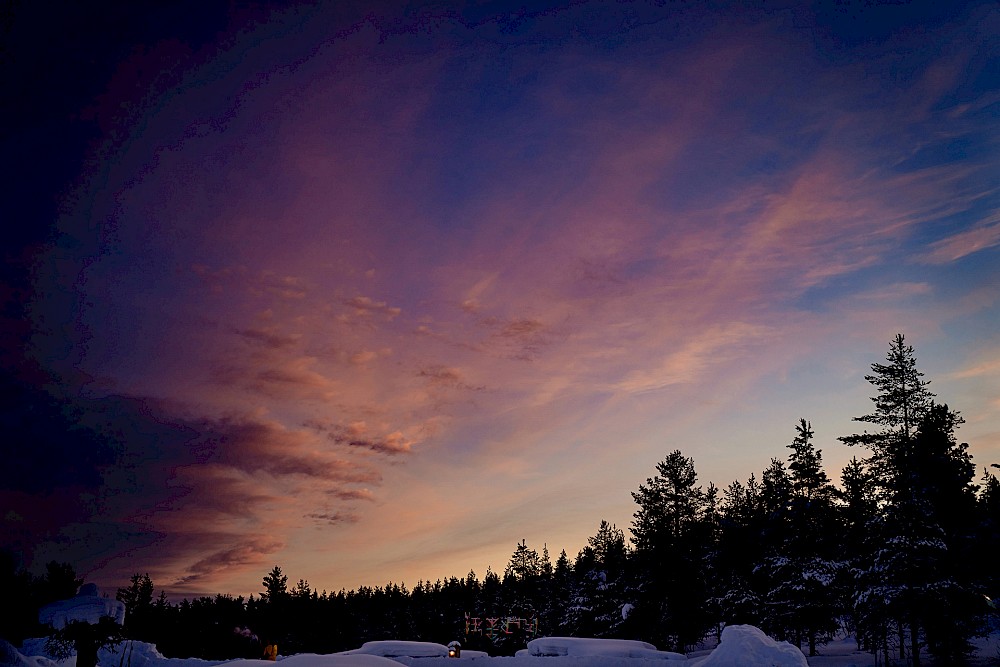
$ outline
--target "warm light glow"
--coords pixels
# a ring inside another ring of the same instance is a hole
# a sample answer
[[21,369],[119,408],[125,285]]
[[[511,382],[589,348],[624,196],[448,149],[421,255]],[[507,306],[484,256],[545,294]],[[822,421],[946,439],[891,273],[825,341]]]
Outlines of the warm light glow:
[[936,394],[967,419],[959,434],[981,467],[1000,460],[1000,340],[1000,195],[994,69],[998,6],[988,2],[855,9],[858,21],[816,2],[754,9],[741,3],[605,3],[593,1],[508,16],[498,3],[465,3],[429,18],[419,10],[331,3],[221,10],[174,24],[138,15],[142,29],[98,15],[71,28],[19,26],[13,33],[59,71],[39,79],[30,52],[17,59],[39,98],[8,131],[12,183],[35,216],[8,211],[14,248],[4,256],[11,415],[41,415],[7,441],[20,443],[10,489],[0,490],[0,529],[31,564],[71,560],[79,574],[112,591],[143,571],[173,597],[259,594],[261,577],[274,566],[327,591],[502,571],[518,541],[574,557],[603,519],[626,528],[636,508],[630,495],[671,449],[694,458],[701,483],[743,481],[786,453],[799,418],[809,419],[832,479],[854,454],[838,442],[871,407],[865,375],[897,332],[904,332]]

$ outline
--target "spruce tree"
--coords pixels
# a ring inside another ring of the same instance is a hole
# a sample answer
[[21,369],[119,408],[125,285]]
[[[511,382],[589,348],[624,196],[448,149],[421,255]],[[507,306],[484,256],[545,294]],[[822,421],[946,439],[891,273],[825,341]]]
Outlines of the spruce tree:
[[547,633],[556,636],[571,636],[574,619],[572,618],[573,602],[575,595],[574,589],[575,585],[573,567],[564,548],[557,557],[553,570],[550,603],[541,622],[545,627]]
[[788,468],[790,472],[793,490],[795,494],[811,500],[814,496],[829,495],[832,491],[828,477],[822,466],[822,451],[815,448],[812,440],[814,436],[811,423],[801,418],[796,427],[796,436],[788,446],[793,451],[789,456]]
[[[867,463],[881,492],[885,494],[891,493],[890,489],[899,470],[899,457],[907,450],[918,426],[932,404],[935,395],[927,388],[931,382],[922,379],[924,374],[917,370],[913,347],[906,344],[904,334],[897,334],[891,343],[886,358],[888,364],[872,364],[872,373],[864,378],[877,389],[877,394],[871,398],[875,406],[875,411],[853,419],[880,427],[877,432],[865,432],[839,437],[841,441],[850,446],[862,446],[870,450],[871,456]],[[956,424],[961,422],[956,413]]]
[[287,587],[288,576],[283,574],[279,566],[275,565],[271,571],[263,577],[262,582],[264,590],[260,595],[260,622],[256,630],[261,640],[263,645],[276,644],[279,650],[288,650],[287,642],[289,638],[290,620],[288,616],[290,596]]
[[625,619],[621,611],[627,601],[628,589],[627,574],[628,552],[623,531],[603,519],[596,534],[588,539],[588,545],[582,549],[578,555],[574,568],[576,576],[576,594],[571,617],[576,631],[580,636],[609,637],[621,636]]
[[879,426],[881,431],[841,437],[843,443],[868,447],[872,454],[867,465],[878,492],[878,512],[865,528],[866,541],[856,568],[855,611],[860,631],[887,656],[890,634],[896,638],[900,660],[908,653],[912,665],[920,665],[921,647],[926,643],[933,656],[956,662],[963,658],[972,628],[971,618],[979,609],[968,598],[970,590],[967,578],[962,575],[959,555],[968,552],[970,528],[960,517],[971,516],[974,507],[971,483],[974,471],[965,445],[956,444],[954,431],[963,421],[959,414],[935,403],[921,372],[917,370],[913,349],[899,333],[890,345],[886,364],[875,364],[866,379],[877,388],[874,412],[854,419]]
[[126,605],[126,613],[124,631],[129,638],[154,643],[155,639],[155,630],[153,614],[153,601],[154,585],[148,573],[143,575],[133,574],[130,580],[130,585],[126,588],[119,588],[115,598]]
[[810,656],[817,655],[817,646],[830,640],[838,626],[836,618],[840,610],[836,583],[843,564],[838,552],[841,547],[837,538],[838,520],[833,502],[834,490],[822,466],[821,451],[815,448],[812,441],[814,434],[810,423],[800,418],[795,437],[788,446],[792,450],[788,467],[791,490],[784,513],[785,524],[771,561],[774,567],[770,577],[772,584],[769,597],[774,604],[773,608],[782,610],[780,633],[801,647],[805,641]]
[[[995,567],[996,556],[1000,551],[1000,481],[989,469],[984,468],[977,500],[975,545],[972,560],[973,568],[982,587],[985,600],[996,609],[997,601],[1000,601],[1000,571]],[[996,468],[1000,468],[999,464],[992,464]]]
[[645,578],[638,583],[635,617],[636,630],[652,643],[680,651],[702,639],[712,624],[709,603],[710,594],[705,561],[713,548],[704,538],[712,533],[705,528],[711,522],[709,495],[698,485],[693,459],[686,457],[679,451],[674,451],[656,466],[657,474],[631,495],[640,508],[634,514],[632,530],[636,556]]
[[[531,620],[538,618],[544,610],[548,596],[547,581],[543,574],[543,562],[537,551],[527,546],[523,539],[516,547],[506,567],[502,583],[503,596],[505,601],[505,609],[501,615]],[[494,645],[502,651],[511,653],[522,646],[527,639],[524,628],[518,627],[510,634],[503,633],[494,640]]]
[[863,626],[855,600],[859,586],[856,579],[869,561],[869,531],[874,528],[878,510],[878,502],[872,475],[866,465],[854,456],[841,473],[841,485],[839,515],[841,521],[838,534],[842,547],[842,559],[845,567],[841,570],[837,585],[840,604],[845,611],[843,618],[845,629],[856,637],[859,649],[873,647]]
[[764,520],[759,488],[755,476],[752,475],[745,486],[737,480],[724,489],[720,521],[720,532],[715,561],[716,579],[718,583],[714,605],[719,611],[719,621],[726,624],[743,624],[760,625],[763,605],[755,580],[756,567],[763,561],[763,554],[761,537]]

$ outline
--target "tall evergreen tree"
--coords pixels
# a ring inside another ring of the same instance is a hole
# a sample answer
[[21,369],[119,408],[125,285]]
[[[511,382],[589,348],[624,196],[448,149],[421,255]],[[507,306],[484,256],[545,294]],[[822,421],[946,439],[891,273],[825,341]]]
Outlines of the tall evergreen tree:
[[262,580],[262,584],[265,590],[261,594],[261,599],[269,603],[276,603],[285,598],[288,594],[287,584],[288,580],[287,575],[284,575],[280,567],[276,565]]
[[548,604],[541,620],[547,634],[558,636],[572,636],[574,619],[572,612],[575,595],[575,579],[572,564],[564,548],[557,558],[553,568],[551,591]]
[[775,635],[801,646],[807,642],[809,655],[817,655],[817,646],[830,640],[837,627],[838,602],[837,577],[843,566],[837,554],[837,519],[833,502],[834,491],[822,466],[821,452],[812,445],[813,432],[810,423],[802,418],[796,427],[797,435],[788,446],[792,451],[787,476],[781,466],[774,462],[765,477],[773,495],[782,500],[783,505],[776,505],[768,519],[772,527],[766,543],[771,551],[764,560],[761,569],[769,584],[765,598],[768,620]]
[[[911,664],[919,666],[921,649],[925,641],[932,654],[953,661],[962,660],[971,628],[968,615],[977,609],[968,603],[966,586],[953,555],[964,552],[968,530],[956,516],[970,516],[974,505],[971,485],[973,470],[966,446],[955,443],[954,431],[963,421],[958,413],[935,403],[921,372],[917,370],[913,349],[899,333],[890,345],[886,364],[872,364],[873,373],[865,378],[877,388],[874,412],[854,419],[882,427],[880,431],[841,437],[847,445],[865,445],[872,453],[868,466],[879,492],[878,512],[866,528],[866,546],[856,572],[855,609],[860,628],[887,658],[890,633],[897,637],[899,657],[904,659],[908,648]],[[949,608],[950,622],[934,611]]]
[[874,525],[878,511],[878,503],[873,477],[865,464],[855,456],[842,470],[839,515],[840,521],[838,533],[842,548],[842,558],[845,566],[841,571],[837,582],[838,596],[844,612],[842,619],[846,630],[855,636],[859,648],[871,648],[865,632],[859,626],[860,619],[854,602],[857,588],[855,577],[870,561],[868,551],[869,531]]
[[[924,631],[928,650],[935,659],[954,664],[964,662],[971,650],[970,637],[975,633],[977,616],[984,611],[969,564],[972,558],[972,544],[974,539],[976,500],[973,482],[975,469],[965,443],[957,443],[955,430],[962,419],[946,405],[931,403],[900,459],[898,479],[890,509],[903,517],[894,527],[911,526],[910,530],[898,530],[913,553],[909,561],[916,561],[916,580],[909,586],[907,603],[911,626]],[[914,641],[911,629],[911,649],[916,661],[918,644]]]
[[275,565],[271,571],[261,580],[264,590],[260,595],[260,621],[256,628],[257,634],[264,645],[277,644],[281,648],[288,649],[287,642],[289,638],[290,620],[288,614],[290,596],[287,587],[288,576],[282,573],[281,567]]
[[579,552],[574,568],[576,585],[574,602],[571,607],[570,621],[574,631],[581,636],[606,637],[620,637],[625,619],[623,611],[628,593],[627,572],[628,553],[624,533],[614,525],[602,520],[596,534],[588,539],[588,545]]
[[749,624],[759,626],[762,604],[755,581],[755,568],[763,559],[761,534],[763,523],[763,513],[759,486],[753,474],[745,486],[736,480],[723,491],[720,537],[715,559],[716,579],[717,584],[715,605],[719,610],[718,621],[727,624]]
[[[1000,599],[1000,571],[995,567],[996,554],[1000,553],[1000,480],[989,469],[984,468],[977,502],[976,523],[976,537],[972,561],[973,567],[982,586],[987,600],[995,606]],[[996,468],[1000,468],[1000,464],[992,464]]]
[[137,573],[132,575],[129,586],[125,588],[119,588],[115,598],[126,605],[126,614],[124,626],[124,632],[130,638],[150,642],[155,642],[155,622],[153,601],[154,585],[148,573],[141,575]]
[[875,405],[875,411],[866,415],[857,417],[853,420],[881,426],[882,430],[874,434],[864,433],[841,437],[842,441],[849,445],[863,445],[877,453],[885,449],[890,449],[902,439],[910,439],[928,409],[934,396],[927,388],[930,382],[922,379],[924,374],[917,370],[913,347],[905,344],[904,334],[897,334],[891,343],[886,358],[888,364],[872,363],[872,373],[865,377],[879,392],[871,398]]
[[707,493],[697,483],[694,461],[675,450],[657,465],[657,474],[631,495],[640,508],[635,512],[632,528],[636,556],[645,574],[637,589],[638,599],[634,613],[637,630],[653,643],[682,651],[702,639],[712,624],[709,606],[710,596],[706,570],[707,557],[713,547],[704,540],[709,505]]
[[[526,541],[522,540],[516,547],[507,565],[501,586],[505,603],[505,609],[501,615],[524,619],[537,619],[545,608],[548,593],[547,579],[543,575],[543,562],[537,551],[526,546]],[[525,629],[517,625],[515,631],[508,628],[509,635],[505,633],[494,639],[494,646],[502,651],[511,653],[521,647],[528,638],[525,633]]]
[[789,456],[788,468],[790,472],[793,490],[798,495],[810,499],[817,495],[828,494],[832,493],[832,488],[829,484],[829,479],[822,465],[822,454],[821,450],[816,449],[812,441],[814,434],[811,423],[803,418],[796,426],[796,436],[788,446],[793,451]]
[[[917,370],[913,347],[906,344],[903,334],[897,334],[891,343],[886,358],[888,364],[872,363],[872,373],[864,378],[875,387],[878,393],[870,399],[875,403],[875,411],[853,419],[880,427],[879,431],[843,436],[839,440],[850,446],[862,446],[872,451],[868,464],[881,493],[888,494],[900,469],[898,457],[905,454],[918,426],[932,404],[935,395],[927,389],[931,382],[923,380],[924,374]],[[956,426],[962,420],[955,414]]]

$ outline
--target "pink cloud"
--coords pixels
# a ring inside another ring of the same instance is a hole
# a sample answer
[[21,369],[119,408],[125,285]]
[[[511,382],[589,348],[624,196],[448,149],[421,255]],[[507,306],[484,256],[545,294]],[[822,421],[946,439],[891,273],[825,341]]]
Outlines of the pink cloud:
[[922,260],[930,264],[943,264],[955,261],[971,254],[1000,245],[1000,216],[994,215],[991,219],[987,220],[972,228],[935,242],[928,253],[923,256]]

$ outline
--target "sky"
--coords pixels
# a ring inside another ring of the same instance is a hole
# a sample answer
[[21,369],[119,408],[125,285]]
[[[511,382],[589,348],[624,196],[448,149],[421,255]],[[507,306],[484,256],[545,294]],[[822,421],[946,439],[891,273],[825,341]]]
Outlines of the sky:
[[871,427],[851,420],[870,411],[874,388],[863,378],[902,332],[937,397],[966,418],[959,432],[979,468],[1000,461],[1000,14],[996,3],[761,2],[289,3],[283,8],[188,0],[157,8],[105,2],[56,9],[29,2],[8,9],[2,20],[4,200],[2,375],[5,473],[0,487],[0,544],[30,570],[57,559],[109,591],[143,572],[172,597],[259,593],[272,566],[325,591],[503,571],[518,542],[573,558],[604,519],[626,530],[636,509],[631,495],[674,449],[693,458],[702,485],[742,481],[788,453],[799,418],[810,420],[831,478],[858,452],[836,439]]

